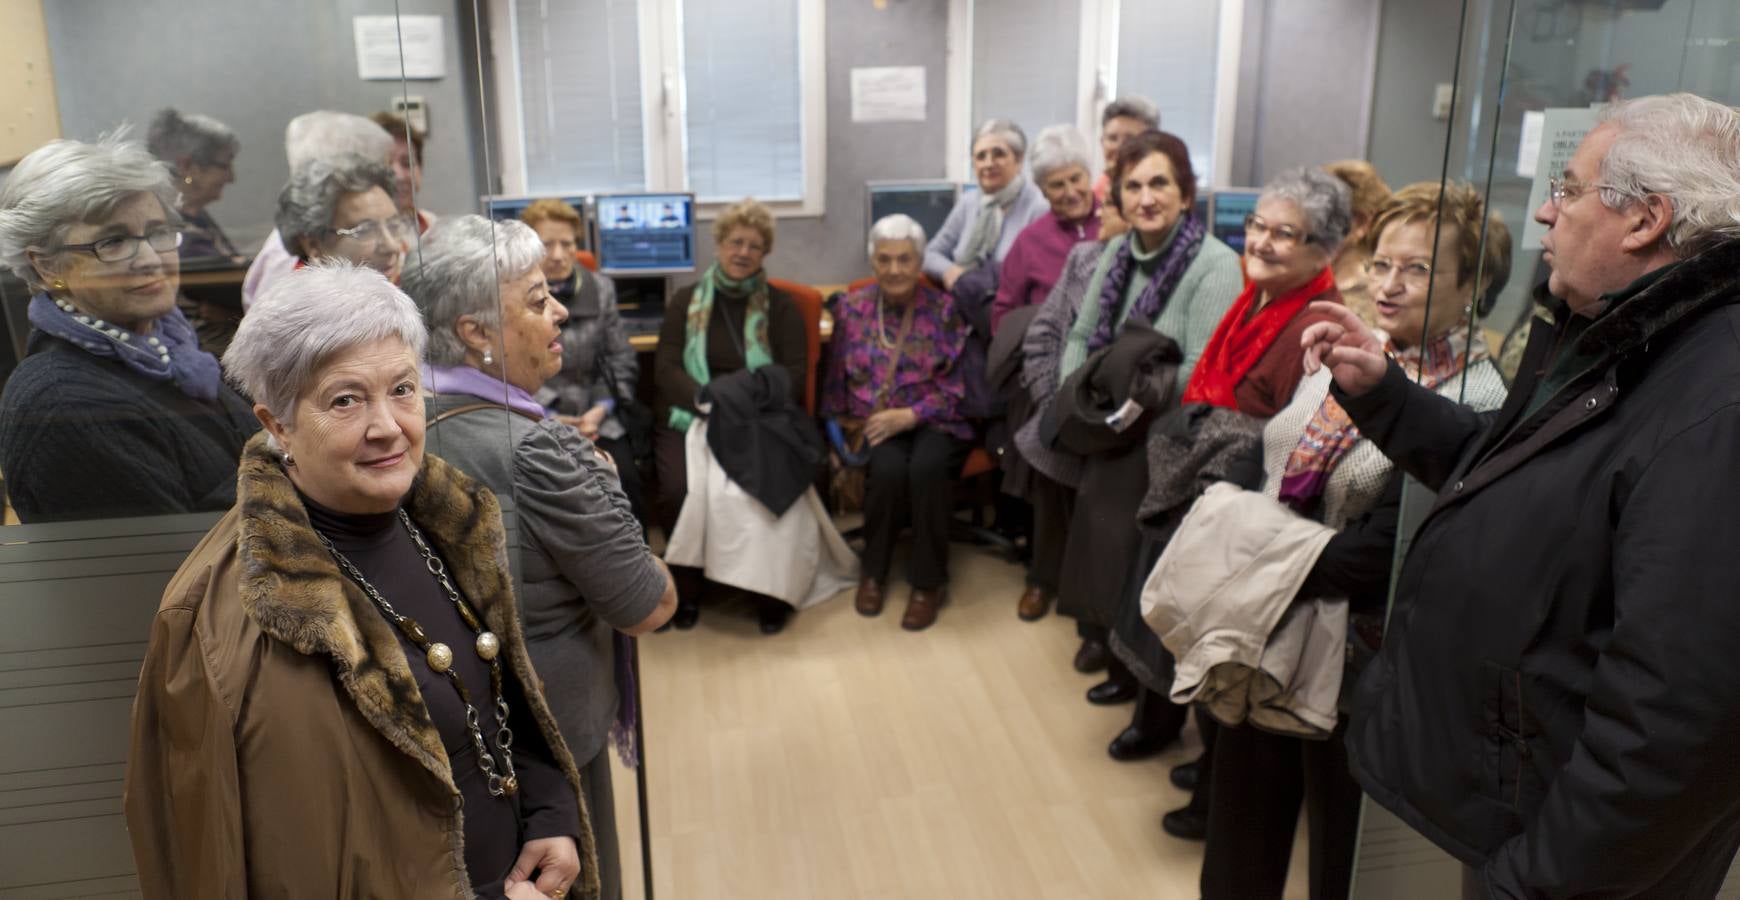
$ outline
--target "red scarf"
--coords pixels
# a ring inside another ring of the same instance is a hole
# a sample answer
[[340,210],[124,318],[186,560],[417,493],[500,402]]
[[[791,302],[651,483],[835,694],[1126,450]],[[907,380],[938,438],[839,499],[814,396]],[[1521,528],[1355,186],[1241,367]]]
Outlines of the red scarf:
[[1253,367],[1257,365],[1289,323],[1316,297],[1335,287],[1333,269],[1326,267],[1306,284],[1272,299],[1252,315],[1258,291],[1254,282],[1247,281],[1242,293],[1220,322],[1193,371],[1182,398],[1182,404],[1205,404],[1237,410],[1235,389]]

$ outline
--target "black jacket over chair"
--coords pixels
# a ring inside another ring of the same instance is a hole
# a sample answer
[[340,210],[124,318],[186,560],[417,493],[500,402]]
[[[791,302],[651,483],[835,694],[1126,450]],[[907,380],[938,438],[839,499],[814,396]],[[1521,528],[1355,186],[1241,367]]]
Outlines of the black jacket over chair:
[[709,449],[731,480],[777,515],[781,515],[812,486],[825,456],[824,443],[813,421],[793,399],[790,375],[778,365],[735,372],[712,380],[704,390],[704,396],[713,405],[708,417],[707,438]]
[[[1353,691],[1348,745],[1353,771],[1368,794],[1464,862],[1479,868],[1490,896],[1713,897],[1740,842],[1740,537],[1740,240],[1716,246],[1619,295],[1612,308],[1577,333],[1569,309],[1548,299],[1558,325],[1537,322],[1507,406],[1495,413],[1476,414],[1409,382],[1394,363],[1377,389],[1356,399],[1335,392],[1360,429],[1406,472],[1439,493],[1403,561],[1384,645]],[[1555,377],[1553,348],[1581,371]],[[1531,405],[1546,372],[1558,388]]]

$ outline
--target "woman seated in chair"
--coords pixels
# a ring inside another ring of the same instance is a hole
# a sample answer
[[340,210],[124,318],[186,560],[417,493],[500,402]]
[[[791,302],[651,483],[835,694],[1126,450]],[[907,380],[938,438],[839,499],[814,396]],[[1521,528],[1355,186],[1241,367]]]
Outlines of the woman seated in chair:
[[346,155],[333,160],[316,160],[295,171],[279,196],[276,223],[285,246],[304,264],[321,259],[344,259],[376,270],[397,284],[415,227],[414,221],[400,213],[393,198],[396,182],[388,165],[357,155]]
[[908,575],[911,593],[901,627],[915,631],[931,626],[947,598],[948,530],[956,478],[968,453],[972,430],[957,412],[964,390],[954,364],[966,339],[966,326],[956,313],[950,296],[920,280],[925,238],[922,226],[908,216],[896,214],[877,221],[871,231],[868,251],[876,282],[847,295],[836,309],[830,361],[822,399],[822,414],[861,426],[867,469],[864,502],[866,544],[855,608],[865,616],[877,616],[883,608],[883,591],[899,531],[910,523],[914,533]]
[[[806,330],[801,313],[791,297],[768,285],[762,262],[774,246],[774,218],[759,202],[747,199],[726,209],[715,222],[716,259],[696,284],[678,290],[666,305],[654,366],[656,394],[654,452],[658,481],[657,516],[668,537],[674,532],[688,493],[687,431],[701,410],[699,396],[711,379],[776,363],[787,370],[794,401],[801,404],[809,367]],[[690,628],[697,622],[705,578],[698,568],[671,566],[679,590],[679,607],[672,621],[679,628]],[[792,609],[786,604],[765,596],[758,598],[762,631],[771,634],[782,630]]]

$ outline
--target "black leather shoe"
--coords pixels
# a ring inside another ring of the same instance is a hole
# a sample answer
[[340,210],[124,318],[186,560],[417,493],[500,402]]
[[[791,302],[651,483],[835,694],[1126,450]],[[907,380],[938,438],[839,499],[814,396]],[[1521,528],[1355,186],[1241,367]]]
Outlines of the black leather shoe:
[[1164,748],[1169,745],[1175,735],[1155,735],[1145,733],[1133,726],[1126,728],[1109,743],[1108,752],[1112,759],[1119,761],[1135,761],[1151,758],[1161,753]]
[[1134,700],[1138,691],[1138,684],[1133,681],[1107,680],[1089,689],[1086,695],[1089,702],[1098,705],[1116,705]]
[[776,600],[762,600],[758,615],[760,632],[765,635],[774,635],[784,630],[794,610],[790,605]]
[[1167,834],[1183,840],[1200,841],[1206,840],[1207,830],[1207,814],[1188,807],[1165,813],[1162,819],[1162,828]]
[[1201,757],[1191,762],[1179,765],[1170,770],[1169,779],[1174,786],[1183,791],[1193,792],[1199,784],[1201,771]]
[[698,621],[700,610],[698,604],[687,604],[679,603],[679,607],[672,617],[670,623],[680,630],[688,630],[693,628]]
[[1105,670],[1108,662],[1109,652],[1107,646],[1101,641],[1090,639],[1084,639],[1074,658],[1073,665],[1076,671],[1086,674],[1096,673]]

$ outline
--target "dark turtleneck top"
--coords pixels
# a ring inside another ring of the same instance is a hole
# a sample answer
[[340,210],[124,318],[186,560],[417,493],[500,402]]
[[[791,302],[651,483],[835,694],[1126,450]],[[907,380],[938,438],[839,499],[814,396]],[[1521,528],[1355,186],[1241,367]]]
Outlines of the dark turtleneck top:
[[[513,760],[521,791],[514,797],[491,797],[465,722],[464,705],[448,678],[428,667],[425,653],[394,627],[424,703],[440,735],[463,800],[463,829],[467,870],[480,898],[503,898],[503,884],[524,842],[552,836],[578,836],[577,797],[554,759],[506,659],[502,657],[504,689],[510,711]],[[494,750],[497,727],[489,666],[475,651],[476,637],[432,574],[396,511],[382,514],[347,514],[326,508],[302,495],[313,527],[326,536],[400,614],[418,622],[431,642],[445,643],[453,650],[454,668],[471,696],[487,744]],[[465,598],[475,612],[481,613],[471,598]]]

